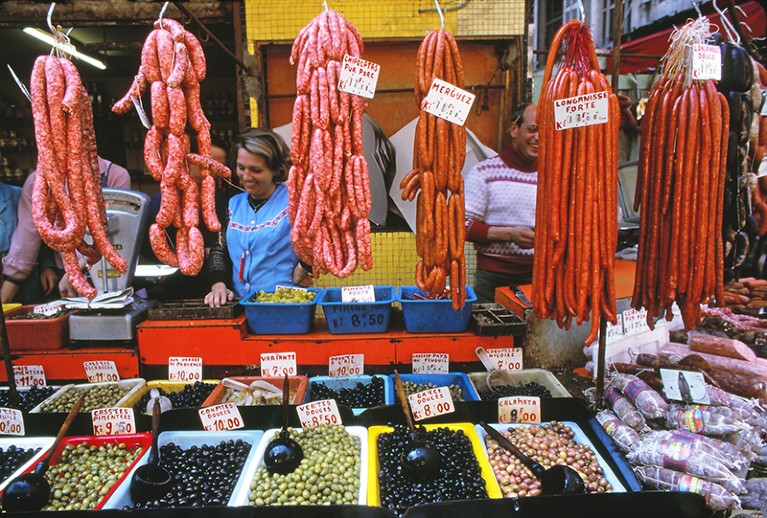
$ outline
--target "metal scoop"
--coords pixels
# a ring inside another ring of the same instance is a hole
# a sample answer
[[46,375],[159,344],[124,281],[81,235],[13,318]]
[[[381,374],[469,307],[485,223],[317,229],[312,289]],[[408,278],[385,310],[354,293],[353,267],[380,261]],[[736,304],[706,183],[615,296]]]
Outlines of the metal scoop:
[[576,470],[567,466],[557,464],[548,469],[533,460],[520,451],[515,445],[499,432],[484,422],[479,423],[487,433],[493,439],[502,447],[517,457],[541,482],[541,495],[578,494],[585,492],[585,486],[582,478]]
[[137,468],[131,479],[129,489],[131,498],[134,503],[143,503],[163,497],[172,486],[172,476],[167,469],[159,465],[158,442],[159,428],[161,409],[161,403],[158,398],[153,400],[152,423],[152,443],[148,458],[147,463]]
[[410,443],[406,446],[401,455],[400,460],[403,470],[411,479],[426,479],[435,476],[438,472],[441,465],[441,456],[434,446],[425,440],[422,433],[416,429],[413,422],[409,405],[402,381],[397,371],[395,369],[395,383],[398,396],[401,402],[406,421],[410,431]]
[[510,374],[509,371],[498,369],[496,365],[492,360],[486,350],[483,347],[479,346],[474,350],[481,362],[488,372],[486,379],[486,385],[490,388],[510,385],[514,387],[515,383]]
[[272,473],[288,474],[294,471],[299,465],[304,456],[303,450],[299,443],[290,437],[287,430],[288,424],[289,386],[289,379],[287,373],[284,378],[282,408],[283,418],[283,426],[278,436],[267,445],[264,455],[264,463],[268,471]]

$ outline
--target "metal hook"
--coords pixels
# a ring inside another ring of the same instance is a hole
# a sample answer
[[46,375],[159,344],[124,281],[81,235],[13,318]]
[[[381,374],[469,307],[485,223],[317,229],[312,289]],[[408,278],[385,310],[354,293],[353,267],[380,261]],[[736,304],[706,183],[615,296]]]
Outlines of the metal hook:
[[324,11],[328,12],[329,8],[326,0],[323,0],[323,3]]
[[740,44],[740,39],[735,29],[732,25],[726,13],[727,9],[721,10],[717,4],[717,0],[712,1],[715,10],[720,16],[721,22],[724,29],[730,41],[737,44]]
[[585,8],[583,0],[578,0],[579,9],[580,13],[580,20],[582,25],[586,24],[585,23]]
[[56,30],[53,26],[52,21],[52,14],[56,4],[52,2],[47,13],[47,17],[46,18],[47,24],[51,33],[55,36],[57,31]]
[[8,68],[14,80],[19,87],[22,92],[31,103],[31,95],[29,91],[26,86],[21,81],[15,72],[10,65],[7,65],[7,69]]
[[170,2],[166,1],[161,9],[161,10],[158,17],[158,21],[160,25],[161,28],[164,28],[162,24],[162,20],[165,12],[168,7]]
[[695,0],[690,0],[690,2],[697,13],[698,17],[699,18],[703,17],[702,13],[699,6],[696,2]]
[[445,28],[445,20],[442,8],[441,7],[438,0],[434,0],[435,5],[439,15],[441,22],[441,29],[444,30]]

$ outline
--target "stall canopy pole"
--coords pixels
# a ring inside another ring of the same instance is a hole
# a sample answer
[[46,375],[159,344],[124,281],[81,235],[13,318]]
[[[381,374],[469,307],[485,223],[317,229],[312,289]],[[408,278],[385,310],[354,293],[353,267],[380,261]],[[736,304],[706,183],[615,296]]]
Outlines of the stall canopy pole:
[[[607,323],[606,318],[602,318],[600,322],[600,328],[598,338],[597,372],[596,387],[596,398],[595,402],[597,410],[601,410],[603,406],[603,400],[606,363],[606,345]],[[598,311],[598,308],[592,311]]]
[[623,0],[614,0],[614,9],[612,25],[613,41],[614,39],[611,83],[613,91],[617,94],[619,85],[620,67],[622,32],[623,6]]
[[[19,408],[19,397],[14,374],[10,346],[8,336],[4,311],[0,309],[0,347],[5,365],[5,368],[8,381],[11,406],[15,408]],[[2,263],[0,263],[0,279],[2,276]]]

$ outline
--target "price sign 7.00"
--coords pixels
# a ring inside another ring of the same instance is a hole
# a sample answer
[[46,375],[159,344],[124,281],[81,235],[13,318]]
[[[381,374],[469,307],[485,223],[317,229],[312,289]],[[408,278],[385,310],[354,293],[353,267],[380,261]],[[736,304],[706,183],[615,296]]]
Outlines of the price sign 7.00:
[[285,353],[264,353],[260,355],[262,376],[275,377],[281,377],[285,375],[293,376],[297,374],[296,352],[287,352]]

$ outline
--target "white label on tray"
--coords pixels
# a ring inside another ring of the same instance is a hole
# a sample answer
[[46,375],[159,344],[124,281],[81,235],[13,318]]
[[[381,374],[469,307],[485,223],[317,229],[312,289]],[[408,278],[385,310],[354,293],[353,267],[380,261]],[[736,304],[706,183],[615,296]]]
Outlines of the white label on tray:
[[623,337],[624,333],[623,322],[623,318],[622,314],[617,314],[617,323],[615,324],[608,322],[607,323],[606,344],[610,344],[615,342]]
[[92,410],[93,435],[98,436],[124,434],[131,434],[136,432],[134,412],[132,408],[101,408]]
[[341,301],[344,303],[370,303],[375,302],[375,294],[373,285],[364,285],[358,286],[341,287]]
[[188,382],[202,381],[202,371],[203,363],[201,357],[169,357],[168,372],[168,377],[169,381]]
[[441,415],[451,413],[455,411],[455,406],[448,387],[438,387],[407,396],[408,397],[414,421],[419,421]]
[[0,434],[7,435],[17,435],[21,436],[25,435],[25,430],[22,412],[19,410],[0,407]]
[[498,409],[499,423],[505,424],[512,423],[541,423],[541,406],[539,397],[523,396],[514,396],[510,397],[499,398],[498,403]]
[[116,382],[120,380],[120,377],[116,365],[114,361],[97,360],[95,361],[87,361],[83,363],[88,382],[93,383],[112,382]]
[[41,365],[14,365],[13,368],[14,377],[17,387],[22,388],[36,386],[41,387],[46,385],[46,380],[44,370]]
[[644,332],[649,330],[646,319],[647,319],[647,311],[644,309],[641,310],[629,309],[622,312],[624,327],[624,334],[628,336]]
[[692,79],[697,80],[705,80],[712,79],[717,81],[721,80],[721,71],[722,67],[720,46],[703,44],[693,44],[692,51]]
[[424,111],[458,125],[463,126],[469,114],[476,95],[471,93],[438,78],[434,78],[427,95],[423,100],[421,106]]
[[306,288],[295,286],[276,285],[275,289],[276,293],[278,291],[289,291],[304,292],[308,291]]
[[293,376],[297,374],[296,352],[286,352],[284,353],[263,353],[260,355],[261,369],[261,375],[269,377],[281,377],[285,375]]
[[329,376],[332,377],[358,376],[364,374],[364,354],[344,354],[346,355],[333,356],[329,358]]
[[710,400],[707,392],[705,380],[701,372],[697,372],[668,369],[660,369],[660,373],[663,381],[663,389],[667,398],[673,400],[682,401],[686,403],[709,404]]
[[575,97],[567,98],[554,101],[555,130],[562,130],[598,124],[608,123],[609,114],[609,92],[596,92]]
[[55,315],[64,309],[64,305],[60,302],[55,301],[50,303],[37,305],[33,308],[33,314],[39,314],[44,315],[48,317]]
[[329,425],[338,425],[342,424],[341,417],[335,399],[329,399],[327,400],[320,400],[297,406],[296,408],[302,427],[306,428]]
[[412,374],[445,374],[449,372],[449,354],[445,353],[413,353],[411,361],[412,369]]
[[496,365],[496,368],[500,370],[515,371],[523,369],[523,349],[519,347],[512,348],[505,348],[487,349],[487,353],[488,355]]
[[338,90],[370,99],[374,97],[381,65],[356,57],[348,55],[344,55],[338,83]]
[[239,410],[235,404],[230,402],[209,407],[202,408],[198,411],[203,427],[206,431],[222,431],[238,429],[244,427],[244,423]]

